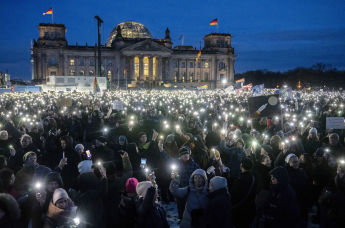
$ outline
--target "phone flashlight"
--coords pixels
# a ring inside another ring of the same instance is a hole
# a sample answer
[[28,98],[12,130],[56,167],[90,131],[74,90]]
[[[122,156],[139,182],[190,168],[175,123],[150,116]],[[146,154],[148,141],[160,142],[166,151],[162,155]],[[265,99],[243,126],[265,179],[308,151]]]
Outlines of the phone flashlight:
[[86,154],[88,158],[92,158],[90,157],[92,156],[90,150],[86,150]]

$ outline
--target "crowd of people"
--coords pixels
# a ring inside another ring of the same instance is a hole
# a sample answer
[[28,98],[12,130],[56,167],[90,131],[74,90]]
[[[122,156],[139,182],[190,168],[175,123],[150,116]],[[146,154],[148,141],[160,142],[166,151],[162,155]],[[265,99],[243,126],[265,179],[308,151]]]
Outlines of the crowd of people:
[[[129,91],[113,91],[95,94],[73,92],[63,93],[48,92],[36,93],[5,93],[0,96],[0,227],[45,227],[91,227],[164,228],[169,226],[164,204],[176,202],[180,228],[257,227],[307,227],[310,220],[321,227],[345,227],[345,162],[344,131],[340,129],[326,129],[326,117],[344,116],[345,93],[341,91],[294,91],[288,96],[279,96],[281,115],[256,116],[249,112],[248,99],[253,95],[249,92],[231,92],[220,90],[199,91],[183,90],[135,90]],[[266,91],[264,95],[270,95],[273,91]]]

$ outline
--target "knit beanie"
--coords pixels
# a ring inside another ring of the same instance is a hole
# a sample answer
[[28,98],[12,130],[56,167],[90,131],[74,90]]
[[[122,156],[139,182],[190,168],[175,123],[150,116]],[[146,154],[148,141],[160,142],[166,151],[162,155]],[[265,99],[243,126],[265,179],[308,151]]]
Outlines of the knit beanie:
[[212,192],[223,188],[227,188],[227,181],[224,177],[216,176],[212,178],[211,179],[209,184],[209,188],[210,192]]
[[127,179],[125,187],[126,188],[126,192],[129,193],[134,193],[136,192],[136,188],[138,184],[138,180],[135,178],[131,178]]
[[179,157],[181,157],[183,155],[187,154],[191,154],[190,148],[186,146],[184,146],[180,148],[179,151]]
[[54,181],[58,183],[59,185],[59,187],[63,187],[63,183],[61,175],[57,172],[51,172],[46,176],[45,183],[54,182]]
[[23,162],[25,162],[29,156],[33,155],[37,155],[35,154],[37,153],[30,151],[26,153],[25,153],[23,157]]
[[92,164],[92,160],[83,160],[85,161],[81,161],[78,165],[78,170],[80,174],[84,173],[91,172]]
[[63,199],[69,199],[69,197],[66,191],[62,188],[59,188],[55,190],[53,194],[53,204],[55,205],[58,200]]
[[309,134],[317,134],[318,133],[316,128],[312,128],[309,130]]
[[149,181],[141,181],[143,182],[139,182],[136,187],[136,191],[139,196],[144,197],[146,196],[147,191],[151,186],[152,188],[152,183]]
[[288,163],[289,163],[290,159],[293,157],[297,157],[295,154],[291,153],[287,155],[285,159],[285,162]]

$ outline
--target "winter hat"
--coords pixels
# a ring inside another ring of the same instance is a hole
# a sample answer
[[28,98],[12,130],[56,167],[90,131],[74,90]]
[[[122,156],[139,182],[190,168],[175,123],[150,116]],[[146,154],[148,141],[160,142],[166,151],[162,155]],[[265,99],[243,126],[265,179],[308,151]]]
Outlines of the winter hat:
[[147,191],[151,186],[152,188],[152,183],[149,181],[141,181],[143,182],[139,182],[136,187],[136,191],[139,196],[144,197],[146,196]]
[[136,188],[138,184],[138,180],[135,178],[131,178],[127,179],[125,187],[127,193],[134,193],[136,192]]
[[166,137],[165,142],[166,143],[171,143],[175,141],[175,137],[174,134],[170,134]]
[[181,157],[183,155],[187,154],[191,154],[190,148],[186,146],[184,146],[180,148],[179,151],[179,157]]
[[33,180],[37,180],[44,179],[51,171],[52,170],[48,167],[43,165],[39,165],[35,170],[34,177],[33,175]]
[[29,156],[34,155],[36,155],[37,156],[35,152],[30,151],[26,153],[25,153],[23,157],[23,162],[25,162]]
[[127,140],[126,136],[122,135],[119,136],[119,141],[126,142]]
[[61,175],[57,172],[51,172],[46,176],[45,183],[54,182],[54,181],[58,183],[59,185],[59,187],[63,187],[63,183]]
[[309,134],[317,134],[318,132],[316,128],[312,128],[309,130]]
[[91,172],[92,165],[92,161],[90,160],[83,160],[85,161],[81,161],[78,165],[78,170],[80,174],[84,173]]
[[53,199],[53,204],[55,205],[58,200],[63,199],[69,199],[69,197],[66,191],[63,188],[59,188],[54,191],[52,201]]
[[272,153],[272,149],[273,150],[271,146],[269,145],[265,145],[265,144],[261,146],[268,154]]
[[290,159],[293,157],[297,157],[295,154],[291,153],[287,155],[285,159],[285,162],[288,163],[289,163]]
[[248,170],[252,169],[253,165],[252,161],[248,158],[243,158],[241,162],[242,168],[246,169],[244,170]]
[[0,193],[0,210],[4,211],[5,213],[5,219],[6,217],[10,220],[16,220],[20,218],[20,214],[21,214],[19,206],[17,202],[13,196],[9,194],[5,193]]
[[81,148],[85,149],[84,148],[83,144],[77,144],[75,147],[76,152],[77,151],[83,149]]
[[227,181],[224,177],[216,176],[212,178],[211,179],[209,184],[209,188],[210,192],[212,192],[223,188],[227,188]]

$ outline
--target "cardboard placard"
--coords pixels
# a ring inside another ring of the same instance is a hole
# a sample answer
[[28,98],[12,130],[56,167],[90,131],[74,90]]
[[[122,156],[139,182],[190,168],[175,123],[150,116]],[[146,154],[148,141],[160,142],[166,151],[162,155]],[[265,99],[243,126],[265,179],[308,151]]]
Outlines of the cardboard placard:
[[326,117],[326,129],[345,129],[344,117]]

